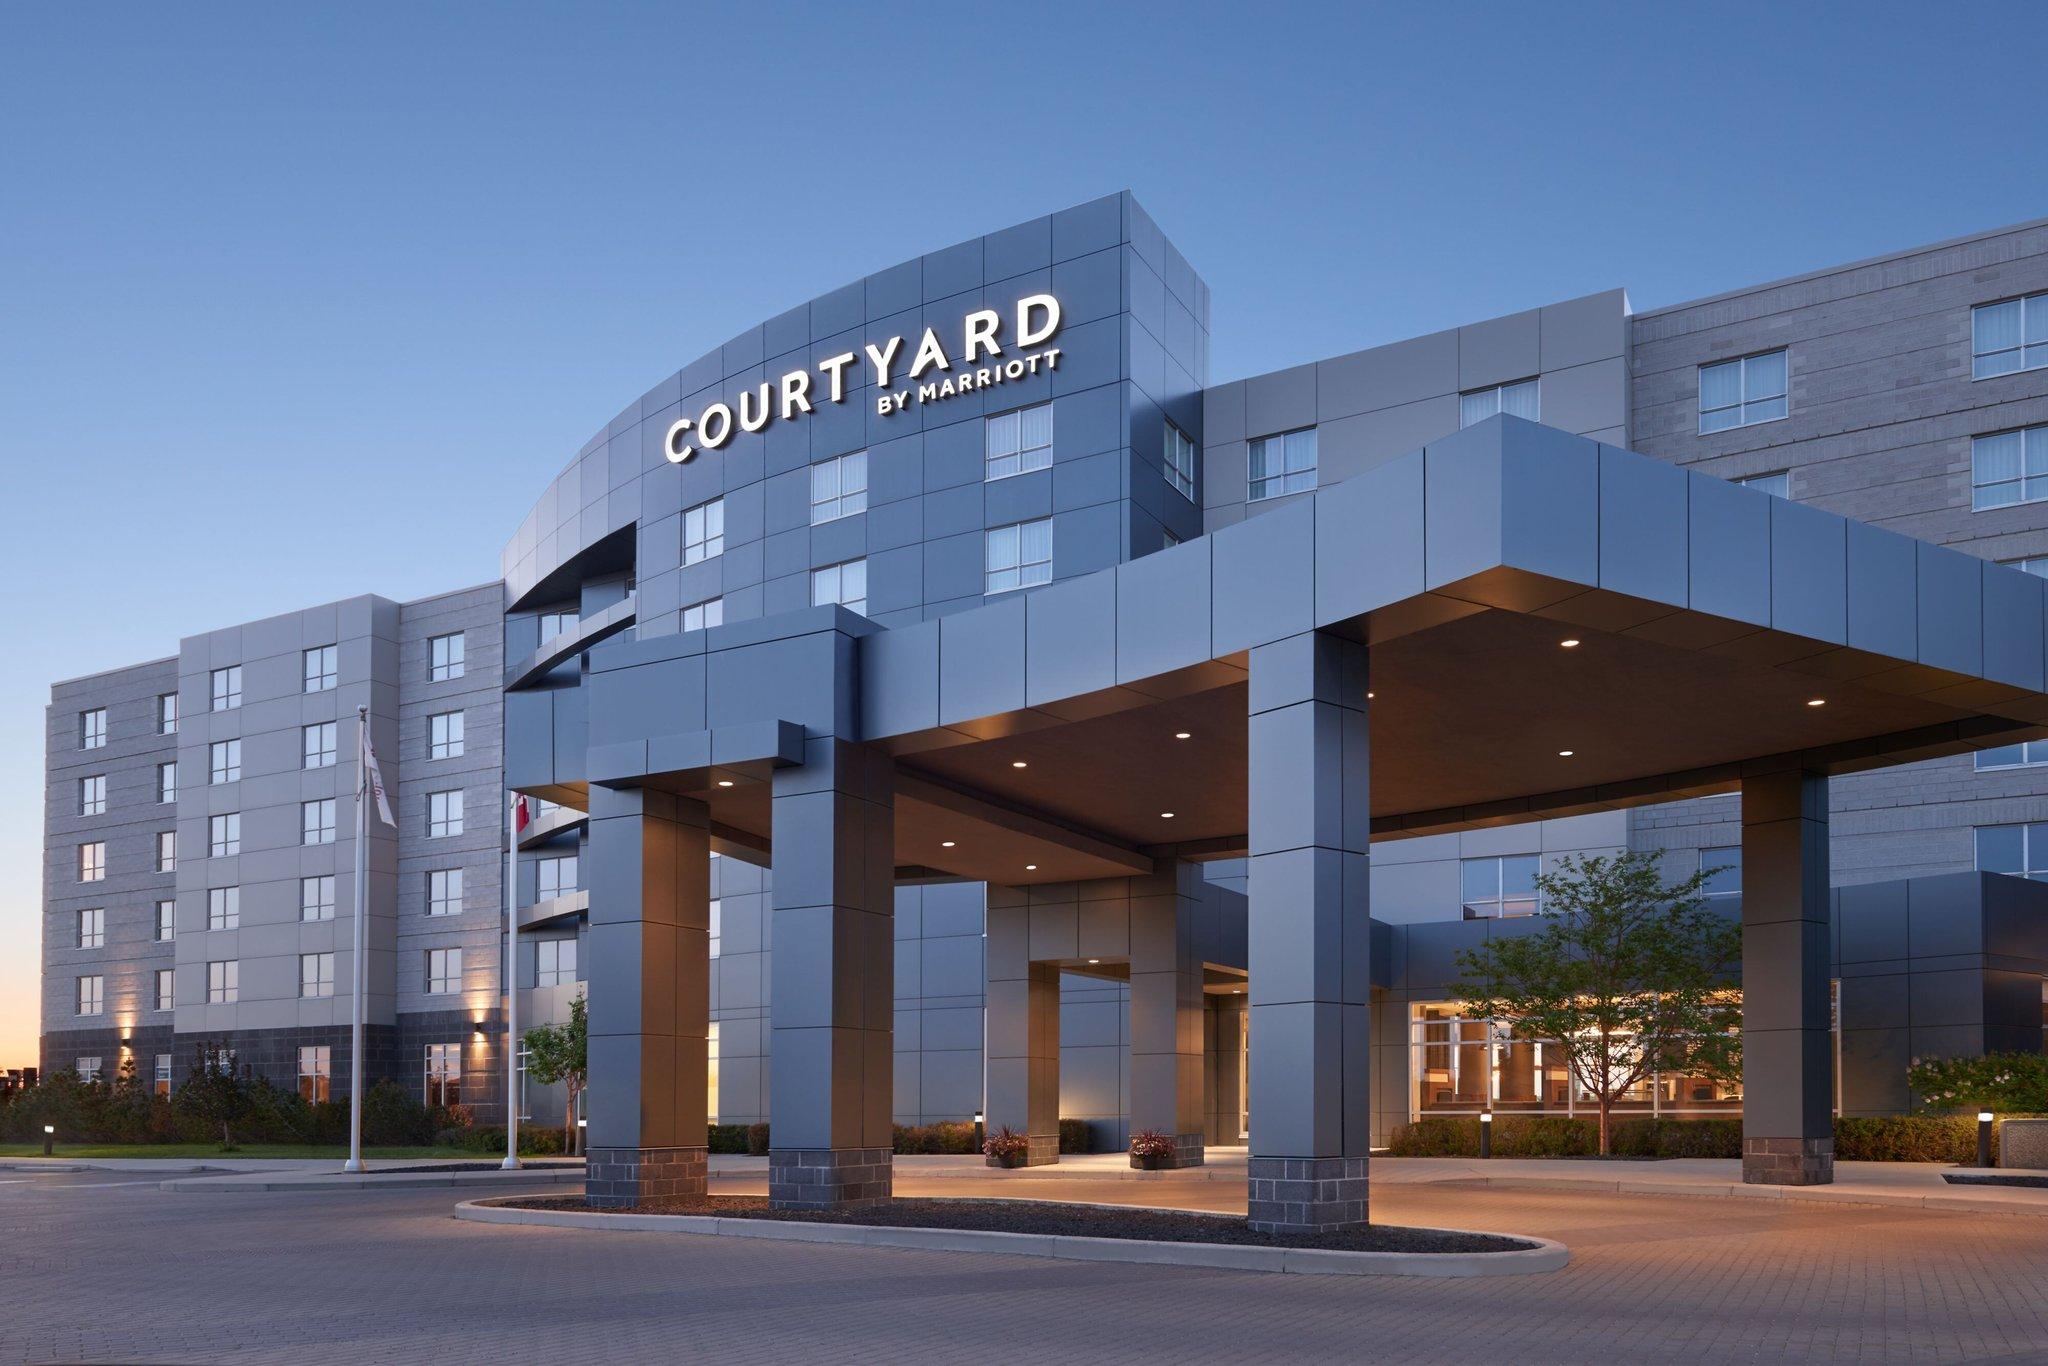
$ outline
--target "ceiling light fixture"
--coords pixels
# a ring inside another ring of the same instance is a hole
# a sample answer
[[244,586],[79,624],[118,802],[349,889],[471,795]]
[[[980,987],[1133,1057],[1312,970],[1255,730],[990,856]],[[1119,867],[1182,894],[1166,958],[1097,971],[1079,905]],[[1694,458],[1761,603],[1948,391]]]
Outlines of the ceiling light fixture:
[[1171,811],[1160,812],[1161,817],[1167,819],[1171,819],[1175,817],[1175,813]]
[[1098,958],[1090,958],[1086,961],[1092,965],[1098,964],[1102,961]]
[[1028,765],[1026,761],[1018,760],[1020,761],[1012,761],[1011,767],[1018,769],[1026,768]]
[[734,786],[733,780],[719,780],[717,785],[722,788],[730,788]]
[[1561,648],[1569,649],[1578,647],[1582,642],[1576,638],[1567,638],[1560,641]]
[[1372,699],[1377,695],[1373,692],[1369,690],[1366,696],[1368,700]]
[[946,848],[952,848],[956,846],[956,841],[950,840],[941,841],[941,847]]
[[1191,738],[1191,732],[1183,731],[1175,733],[1174,738],[1178,740],[1186,740]]
[[1034,863],[1025,865],[1026,871],[1035,871],[1039,867]]
[[1559,757],[1572,757],[1576,751],[1569,749],[1558,750]]
[[1808,700],[1806,704],[1809,707],[1820,707],[1826,704],[1826,698],[1814,698]]

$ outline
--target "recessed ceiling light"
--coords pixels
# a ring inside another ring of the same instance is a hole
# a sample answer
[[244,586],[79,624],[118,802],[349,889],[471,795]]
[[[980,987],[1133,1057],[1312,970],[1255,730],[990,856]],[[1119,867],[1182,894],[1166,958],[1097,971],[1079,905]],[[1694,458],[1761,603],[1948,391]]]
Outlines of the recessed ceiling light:
[[941,842],[941,847],[946,848],[951,848],[956,846],[956,842],[951,840],[947,840]]
[[1175,813],[1171,811],[1160,812],[1161,817],[1167,819],[1171,819],[1175,817]]
[[1369,690],[1366,696],[1368,700],[1372,699],[1377,695],[1373,692]]
[[719,780],[717,785],[722,788],[730,788],[734,786],[733,780]]
[[1028,765],[1026,761],[1018,760],[1020,761],[1012,761],[1011,767],[1018,769],[1026,768]]
[[1236,994],[1243,994],[1246,989],[1242,987],[1234,989]]
[[1814,698],[1807,701],[1806,705],[1810,707],[1820,707],[1826,704],[1826,698]]
[[1560,757],[1570,757],[1574,755],[1575,751],[1570,749],[1564,749],[1557,752]]
[[1191,732],[1183,731],[1174,733],[1177,740],[1186,740],[1191,738]]
[[1576,638],[1567,638],[1560,641],[1561,648],[1569,649],[1578,647],[1582,642]]
[[1101,960],[1098,958],[1090,958],[1086,961],[1092,965],[1099,964]]
[[1034,863],[1025,865],[1026,871],[1036,871],[1039,866]]

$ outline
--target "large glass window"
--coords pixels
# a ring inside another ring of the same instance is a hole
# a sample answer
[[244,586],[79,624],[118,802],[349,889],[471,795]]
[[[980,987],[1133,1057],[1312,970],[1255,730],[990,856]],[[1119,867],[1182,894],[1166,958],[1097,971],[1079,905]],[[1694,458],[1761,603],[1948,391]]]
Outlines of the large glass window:
[[326,1045],[300,1046],[297,1050],[297,1081],[299,1095],[310,1103],[324,1102],[331,1098],[331,1046]]
[[992,594],[1050,582],[1052,554],[1052,521],[1045,518],[992,529],[985,532],[985,592]]
[[683,514],[683,565],[691,565],[722,554],[724,546],[724,523],[723,498],[718,498],[688,509]]
[[209,857],[222,857],[240,854],[240,813],[215,814],[209,818]]
[[209,783],[214,784],[225,784],[239,781],[242,774],[242,742],[239,738],[213,741],[209,746]]
[[536,986],[542,987],[573,985],[577,980],[577,941],[573,939],[540,940],[536,944]]
[[307,649],[303,653],[303,690],[308,693],[330,690],[338,685],[338,648],[334,645],[324,645]]
[[459,757],[464,753],[464,712],[452,711],[429,716],[429,758],[435,760]]
[[1540,858],[1536,855],[1471,858],[1460,860],[1464,919],[1509,917],[1535,914],[1541,909],[1536,877],[1540,869]]
[[239,929],[239,886],[209,888],[208,893],[208,931]]
[[578,861],[575,855],[541,858],[536,865],[538,899],[543,901],[573,893],[578,887]]
[[302,844],[307,846],[333,844],[336,838],[336,798],[326,798],[302,802]]
[[1493,416],[1503,413],[1533,421],[1539,420],[1539,379],[1532,378],[1461,393],[1461,426],[1468,427]]
[[107,780],[105,775],[92,775],[79,779],[79,815],[92,816],[104,814],[107,807]]
[[867,452],[861,451],[819,462],[811,467],[811,522],[815,525],[866,510],[868,486]]
[[448,681],[462,677],[465,669],[465,637],[461,632],[432,637],[429,642],[430,658],[430,682]]
[[104,747],[107,741],[107,709],[99,708],[80,712],[80,743],[82,748],[89,749]]
[[2048,764],[2048,741],[2029,741],[2015,744],[1977,751],[1975,755],[1975,769],[1980,772]]
[[319,875],[300,878],[300,909],[302,922],[331,921],[335,917],[336,895],[336,879],[334,875]]
[[300,953],[300,985],[299,994],[302,999],[315,999],[330,998],[334,995],[335,975],[335,954],[331,952]]
[[1977,870],[2003,873],[2038,880],[2048,880],[2048,823],[1978,826],[1975,832]]
[[1698,431],[1702,434],[1783,418],[1788,415],[1788,351],[1782,349],[1698,367],[1699,403]]
[[427,875],[427,889],[428,895],[427,914],[431,916],[457,915],[463,908],[463,868],[430,870]]
[[1700,869],[1707,875],[1702,887],[1702,894],[1709,897],[1727,897],[1740,895],[1742,889],[1741,874],[1741,846],[1704,847],[1700,852]]
[[462,1076],[461,1045],[457,1043],[439,1043],[425,1045],[425,1103],[430,1106],[451,1107],[461,1103],[461,1080]]
[[865,615],[867,608],[867,561],[863,558],[813,570],[811,578],[811,596],[813,605],[839,604],[856,613]]
[[1315,427],[1257,438],[1248,443],[1248,498],[1252,501],[1315,489],[1317,479],[1317,437]]
[[338,749],[337,738],[338,723],[329,721],[302,727],[302,760],[304,769],[312,769],[333,766],[336,762]]
[[100,908],[79,910],[76,914],[76,930],[75,947],[83,949],[104,947],[105,910]]
[[460,790],[428,793],[427,836],[433,838],[448,837],[463,834],[464,804],[464,792]]
[[462,973],[462,950],[458,948],[427,949],[425,956],[426,961],[425,990],[428,994],[451,994],[460,990]]
[[2048,499],[2048,425],[1979,436],[1972,441],[1973,510],[1980,510]]
[[985,479],[994,480],[1049,467],[1052,461],[1052,405],[1048,402],[985,418]]
[[1169,420],[1164,426],[1164,468],[1167,480],[1172,487],[1193,503],[1196,497],[1195,473],[1196,459],[1196,447],[1192,439]]
[[239,960],[212,960],[207,963],[207,1003],[212,1004],[235,1004],[239,998]]
[[79,847],[79,881],[84,883],[104,881],[106,861],[106,844],[102,841],[82,843]]
[[685,607],[682,613],[681,630],[685,632],[700,630],[723,624],[723,598],[718,597]]
[[707,1123],[718,1124],[719,1100],[720,1024],[716,1021],[710,1021],[707,1030]]
[[2048,292],[1975,307],[1972,314],[1973,352],[1973,378],[1980,379],[2048,365]]
[[76,1075],[82,1082],[93,1083],[101,1080],[103,1060],[100,1055],[79,1056],[75,1062]]
[[242,699],[242,669],[239,664],[212,670],[210,674],[210,705],[212,711],[219,712],[240,707]]

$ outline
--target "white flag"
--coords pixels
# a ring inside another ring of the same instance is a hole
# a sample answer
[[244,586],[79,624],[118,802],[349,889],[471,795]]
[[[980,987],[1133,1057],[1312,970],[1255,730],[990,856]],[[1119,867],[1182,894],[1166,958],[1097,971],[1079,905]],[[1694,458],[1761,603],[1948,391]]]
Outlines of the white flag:
[[374,799],[379,817],[388,826],[395,827],[395,819],[388,801],[386,789],[368,732],[366,723],[362,729],[362,742],[365,782]]

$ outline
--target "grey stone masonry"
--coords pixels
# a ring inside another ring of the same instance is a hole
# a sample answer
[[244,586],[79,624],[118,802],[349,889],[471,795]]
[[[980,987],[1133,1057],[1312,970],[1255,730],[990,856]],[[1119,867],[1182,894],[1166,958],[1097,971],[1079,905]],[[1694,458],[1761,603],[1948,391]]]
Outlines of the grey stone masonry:
[[1338,1231],[1366,1224],[1368,1216],[1368,1161],[1367,1157],[1283,1158],[1254,1156],[1248,1160],[1248,1219],[1254,1229],[1271,1232],[1308,1233]]
[[586,1199],[592,1206],[626,1209],[642,1202],[703,1195],[708,1165],[704,1146],[668,1148],[592,1147],[587,1154]]
[[888,1199],[892,1192],[892,1148],[801,1149],[777,1147],[770,1154],[770,1198],[776,1209],[823,1210],[874,1204]]

